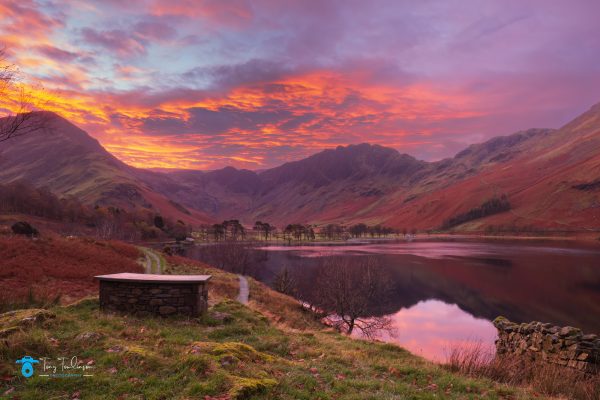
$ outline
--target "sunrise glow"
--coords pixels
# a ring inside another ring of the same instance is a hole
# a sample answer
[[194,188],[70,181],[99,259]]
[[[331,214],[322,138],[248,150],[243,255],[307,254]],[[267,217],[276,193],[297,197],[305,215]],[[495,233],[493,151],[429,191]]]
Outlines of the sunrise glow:
[[[591,50],[598,40],[590,31],[595,13],[560,1],[491,3],[479,11],[475,1],[414,3],[382,2],[375,5],[359,2],[319,2],[309,3],[189,1],[164,2],[149,0],[123,2],[7,1],[0,4],[0,39],[9,57],[26,77],[24,83],[47,110],[57,112],[90,133],[121,160],[138,167],[210,169],[231,165],[253,169],[270,167],[339,145],[367,142],[388,146],[426,160],[436,160],[453,155],[468,144],[529,127],[558,127],[595,100],[600,83],[591,78],[598,71]],[[574,53],[569,50],[576,44],[591,49]]]

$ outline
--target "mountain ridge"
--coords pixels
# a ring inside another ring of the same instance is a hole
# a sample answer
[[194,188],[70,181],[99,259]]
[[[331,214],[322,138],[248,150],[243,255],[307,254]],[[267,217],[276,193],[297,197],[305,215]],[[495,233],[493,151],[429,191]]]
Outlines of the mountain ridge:
[[[85,132],[57,115],[50,130],[55,134],[41,141],[33,136],[16,139],[4,149],[0,147],[0,182],[25,179],[37,185],[43,185],[62,195],[74,195],[91,204],[115,202],[126,207],[143,207],[198,223],[237,218],[249,224],[259,218],[279,224],[296,223],[383,223],[394,227],[439,228],[445,219],[474,207],[499,194],[507,195],[514,207],[510,212],[464,224],[459,229],[480,230],[495,224],[534,225],[543,228],[563,227],[589,229],[599,226],[596,206],[600,201],[592,184],[600,175],[600,102],[559,129],[529,129],[468,146],[453,157],[433,162],[420,160],[391,148],[365,143],[327,149],[307,157],[258,172],[230,167],[210,171],[184,170],[155,171],[132,167],[118,160]],[[547,203],[552,198],[556,203],[540,208],[538,203]],[[572,189],[578,185],[593,188],[586,191]]]
[[101,146],[97,140],[70,122],[54,113],[43,112],[36,115],[44,120],[45,129],[15,138],[0,147],[0,182],[7,183],[18,180],[24,180],[38,187],[47,187],[55,193],[64,196],[75,196],[85,203],[96,205],[108,205],[130,209],[142,208],[162,210],[161,212],[174,218],[186,218],[195,222],[208,221],[207,217],[197,212],[186,212],[171,203],[172,200],[152,191],[145,182],[138,179],[139,170],[122,162]]

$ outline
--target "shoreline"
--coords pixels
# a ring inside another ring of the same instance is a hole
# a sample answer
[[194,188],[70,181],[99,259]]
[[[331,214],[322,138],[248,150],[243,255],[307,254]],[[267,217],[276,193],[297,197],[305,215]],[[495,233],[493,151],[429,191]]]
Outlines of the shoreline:
[[[518,234],[513,233],[489,235],[481,233],[473,233],[461,232],[459,233],[440,233],[432,234],[422,233],[410,238],[405,238],[401,236],[385,237],[365,237],[361,238],[316,240],[310,241],[303,240],[297,241],[290,241],[282,239],[258,240],[237,240],[238,244],[256,244],[261,247],[276,246],[290,247],[311,246],[335,246],[339,245],[358,246],[366,244],[387,243],[395,243],[419,241],[493,241],[568,242],[573,244],[594,245],[600,246],[600,233],[580,232],[569,234],[544,235]],[[135,245],[146,246],[174,245],[188,247],[205,246],[228,242],[229,241],[198,240],[194,242],[178,242],[170,241],[166,242],[138,241],[134,242]]]

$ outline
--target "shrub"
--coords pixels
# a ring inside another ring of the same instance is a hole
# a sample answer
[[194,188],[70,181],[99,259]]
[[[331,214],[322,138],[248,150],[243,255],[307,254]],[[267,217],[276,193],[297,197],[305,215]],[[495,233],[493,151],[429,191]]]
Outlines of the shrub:
[[28,223],[28,222],[22,221],[14,223],[11,228],[14,234],[32,236],[30,237],[36,236],[39,234],[38,230]]

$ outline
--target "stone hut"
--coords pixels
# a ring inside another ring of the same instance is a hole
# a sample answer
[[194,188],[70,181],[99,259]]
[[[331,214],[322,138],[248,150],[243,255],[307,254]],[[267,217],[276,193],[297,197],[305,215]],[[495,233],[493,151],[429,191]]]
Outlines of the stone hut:
[[100,283],[100,306],[102,310],[132,313],[138,315],[149,315],[154,314],[164,316],[177,314],[192,317],[198,316],[206,312],[208,305],[208,282],[212,276],[208,275],[164,275],[124,273],[96,276]]
[[498,331],[498,338],[496,342],[496,350],[498,355],[512,355],[524,357],[528,357],[532,360],[556,364],[590,373],[600,373],[600,338],[594,334],[583,334],[580,329],[571,327],[559,327],[548,323],[534,322],[518,324],[510,321],[503,317],[498,317],[492,322]]

